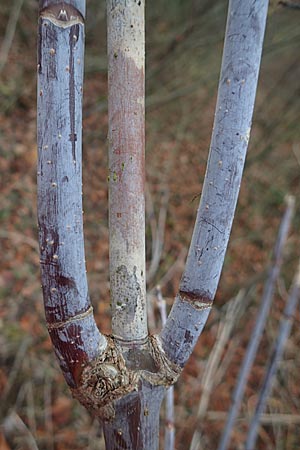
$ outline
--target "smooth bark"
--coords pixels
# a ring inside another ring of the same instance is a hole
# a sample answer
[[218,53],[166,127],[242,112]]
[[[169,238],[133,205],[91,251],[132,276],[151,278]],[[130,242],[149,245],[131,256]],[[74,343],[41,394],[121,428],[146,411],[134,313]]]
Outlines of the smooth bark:
[[250,134],[263,42],[268,4],[268,0],[247,1],[231,0],[229,4],[227,24],[213,131],[205,178],[195,226],[184,272],[180,284],[179,291],[165,327],[160,335],[163,348],[170,360],[182,367],[186,363],[205,324],[213,301],[220,277],[236,207]]
[[106,340],[99,332],[96,326],[88,293],[84,248],[82,210],[82,107],[85,1],[78,1],[68,4],[48,1],[40,1],[37,76],[38,80],[38,218],[41,274],[47,326],[61,367],[68,384],[74,389],[78,384],[81,373],[86,363],[94,358],[106,345]]
[[144,196],[145,136],[144,112],[145,80],[145,54],[144,1],[107,0],[107,14],[108,30],[107,34],[108,50],[108,103],[109,125],[108,135],[109,147],[109,228],[110,250],[110,283],[112,314],[112,330],[114,335],[125,341],[144,340],[148,335],[147,322],[145,268],[145,200]]
[[159,441],[159,412],[162,400],[165,392],[165,388],[151,385],[147,382],[143,382],[139,388],[139,392],[132,393],[125,397],[120,399],[116,404],[116,415],[113,421],[108,421],[104,422],[104,431],[106,446],[106,450],[121,450],[125,449],[136,450],[157,450]]
[[249,137],[264,31],[267,1],[241,2],[234,0],[230,1],[225,44],[214,129],[203,192],[186,267],[172,311],[160,336],[148,336],[146,309],[145,269],[144,154],[144,0],[107,0],[108,21],[109,191],[110,271],[112,314],[112,336],[103,337],[95,325],[88,293],[85,267],[82,222],[81,139],[84,28],[85,6],[84,0],[74,0],[69,3],[45,0],[40,2],[38,79],[38,210],[41,256],[41,268],[46,317],[51,338],[67,381],[73,393],[89,410],[103,421],[107,449],[158,450],[158,420],[161,401],[167,387],[175,383],[193,348],[206,322],[219,280],[234,214]]

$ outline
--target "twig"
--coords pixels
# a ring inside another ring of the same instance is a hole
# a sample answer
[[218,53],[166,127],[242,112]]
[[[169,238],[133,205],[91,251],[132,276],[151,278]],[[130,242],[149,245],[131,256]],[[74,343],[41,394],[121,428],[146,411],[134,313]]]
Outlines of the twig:
[[154,310],[156,301],[156,296],[152,293],[147,292],[147,314],[148,326],[150,330],[155,330],[157,329],[156,322],[155,314]]
[[294,280],[291,292],[286,305],[281,322],[278,335],[273,349],[266,373],[262,387],[259,396],[254,415],[250,425],[246,443],[246,450],[253,450],[255,446],[260,419],[262,412],[265,408],[266,402],[271,390],[277,368],[283,353],[285,343],[289,336],[292,324],[293,315],[299,299],[300,291],[300,264]]
[[[150,227],[151,235],[151,252],[152,256],[155,250],[155,246],[157,227],[157,223],[155,215],[154,206],[152,195],[148,185],[146,182],[145,189],[146,209],[147,219],[149,223]],[[148,280],[148,272],[147,275],[147,283],[149,283]]]
[[18,350],[12,367],[8,377],[8,380],[3,390],[1,398],[1,403],[0,412],[2,412],[2,409],[5,407],[6,401],[11,390],[14,385],[16,379],[24,360],[25,355],[29,346],[31,342],[31,337],[28,337],[23,340]]
[[88,447],[86,447],[90,450],[98,450],[104,448],[105,448],[104,437],[101,427],[99,431],[99,421],[95,418],[91,424],[88,434]]
[[[166,398],[166,408],[165,429],[165,433],[164,450],[174,450],[175,440],[174,410],[174,386],[172,386],[167,390],[165,400]],[[159,284],[156,288],[157,300],[157,305],[161,316],[162,326],[164,326],[167,319],[166,302],[163,297]]]
[[224,348],[228,341],[234,326],[237,322],[240,310],[243,305],[242,299],[243,301],[245,293],[244,290],[240,290],[237,296],[231,301],[226,313],[225,320],[220,326],[215,345],[209,358],[203,378],[202,384],[203,386],[203,391],[198,411],[199,420],[203,418],[207,410],[208,402],[212,388],[214,387],[214,375],[218,369]]
[[164,450],[174,450],[175,442],[175,435],[174,412],[174,386],[170,386],[172,387],[169,387],[166,393],[166,416],[165,437]]
[[282,5],[281,6],[293,9],[300,9],[300,4],[298,3],[296,3],[292,1],[280,1],[279,0],[278,5]]
[[44,386],[44,414],[45,428],[47,431],[47,442],[49,449],[49,450],[53,450],[54,449],[53,430],[53,423],[51,406],[52,404],[52,392],[51,394],[52,386],[52,377],[47,373],[46,375],[45,373]]
[[27,390],[26,394],[27,404],[27,408],[28,426],[33,436],[36,437],[37,431],[36,415],[35,400],[33,389],[33,383],[30,379],[27,383]]
[[292,146],[292,150],[294,154],[298,164],[300,167],[300,148],[299,143],[297,146],[295,142]]
[[20,13],[24,0],[16,0],[11,11],[9,19],[7,24],[6,29],[5,35],[0,49],[0,73],[1,73],[6,64],[9,52],[11,47],[15,32]]
[[38,252],[39,250],[38,242],[34,239],[23,234],[15,231],[12,231],[0,230],[0,239],[7,239],[11,240],[18,245],[23,243],[26,244],[31,247]]
[[[240,314],[241,307],[243,306],[243,300],[245,296],[245,290],[241,289],[235,298],[229,302],[228,307],[226,311],[225,320],[220,322],[215,344],[209,356],[201,382],[202,392],[197,414],[197,423],[200,424],[206,413],[212,389],[213,389],[216,384],[216,374],[222,358],[222,354],[232,332],[232,330],[237,321],[237,318]],[[190,448],[190,450],[199,450],[201,443],[201,431],[197,428],[194,432]]]
[[[34,437],[26,425],[20,417],[16,412],[12,412],[3,422],[2,426],[4,431],[4,435],[15,437],[18,431],[22,436],[22,440],[26,447],[30,450],[39,450],[36,442]],[[25,439],[27,442],[27,447],[24,441]]]
[[161,316],[162,326],[164,326],[166,322],[167,318],[166,306],[166,302],[163,297],[162,294],[160,285],[157,285],[156,288],[157,306],[159,310]]
[[223,358],[222,363],[218,369],[215,375],[215,386],[218,386],[221,382],[223,380],[224,374],[226,374],[229,367],[240,346],[240,337],[237,335],[231,338],[228,344],[228,348]]
[[[155,276],[157,272],[161,258],[163,248],[164,240],[165,229],[167,214],[167,208],[169,197],[169,192],[166,188],[162,194],[161,205],[157,222],[155,232],[153,229],[153,219],[151,227],[152,233],[152,257],[151,261],[150,266],[147,273],[147,283],[151,283]],[[153,215],[154,217],[154,210]]]
[[[178,269],[179,269],[184,265],[185,257],[186,259],[187,249],[183,247],[175,261],[169,268],[159,281],[159,285],[162,287],[166,285],[169,281],[173,279],[174,275]],[[152,287],[154,288],[150,289],[149,293],[151,293],[155,292],[156,288],[157,287]]]
[[[300,425],[300,414],[279,414],[274,413],[270,414],[261,414],[261,423],[266,425],[275,424],[279,424],[289,426],[292,424],[296,425]],[[214,422],[215,421],[219,422],[220,421],[226,421],[227,413],[223,411],[214,411],[212,410],[207,412],[206,416],[206,420]],[[237,420],[244,423],[249,421],[249,416],[239,416]]]
[[269,270],[269,275],[265,285],[260,308],[252,336],[247,349],[233,394],[232,405],[229,411],[226,425],[217,450],[226,450],[228,446],[231,434],[240,406],[244,392],[249,373],[251,369],[263,331],[273,297],[273,294],[282,263],[282,256],[284,247],[287,237],[293,213],[294,205],[294,198],[290,196],[286,199],[287,203],[287,207],[281,223],[276,244],[274,249],[273,262]]

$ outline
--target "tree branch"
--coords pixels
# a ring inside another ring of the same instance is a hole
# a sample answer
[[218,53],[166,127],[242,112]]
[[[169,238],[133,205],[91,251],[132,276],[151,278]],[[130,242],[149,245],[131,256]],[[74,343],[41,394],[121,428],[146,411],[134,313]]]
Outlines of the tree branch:
[[82,212],[82,98],[84,51],[84,26],[85,0],[75,0],[68,4],[48,0],[40,0],[38,56],[38,217],[41,273],[45,310],[48,328],[61,368],[68,383],[73,389],[77,386],[84,366],[106,347],[106,339],[99,333],[93,317],[88,291],[85,262]]
[[185,364],[206,322],[217,288],[223,264],[235,211],[250,133],[263,41],[268,4],[268,0],[249,2],[241,2],[237,0],[230,0],[229,5],[226,33],[215,117],[207,168],[199,209],[184,273],[182,277],[178,294],[166,324],[160,336],[164,350],[170,359],[182,366]]
[[253,450],[255,447],[257,437],[257,433],[261,416],[265,408],[268,396],[269,396],[278,366],[281,360],[285,344],[289,336],[292,325],[293,316],[299,300],[300,294],[300,264],[298,270],[295,276],[292,288],[289,296],[287,302],[280,325],[279,332],[275,343],[272,352],[267,369],[254,414],[250,425],[245,448],[247,450]]
[[279,275],[282,263],[284,246],[286,242],[293,214],[294,206],[294,198],[288,196],[287,203],[287,207],[281,223],[274,251],[273,258],[266,283],[264,289],[260,307],[252,334],[239,374],[236,386],[233,393],[232,404],[228,414],[227,421],[219,445],[218,450],[227,450],[232,430],[241,404],[246,384],[257,350],[263,331],[270,308],[272,302],[275,285]]
[[144,27],[144,2],[133,1],[129,2],[108,0],[107,5],[108,31],[108,94],[109,128],[108,134],[109,146],[109,224],[110,246],[110,283],[112,314],[112,331],[115,336],[125,341],[144,340],[148,333],[147,327],[145,269],[145,226],[144,165],[145,128],[144,121],[144,92],[145,88],[144,59],[145,46]]
[[0,73],[1,73],[7,61],[10,49],[12,44],[16,29],[17,24],[21,10],[24,0],[15,0],[7,24],[4,37],[0,49]]

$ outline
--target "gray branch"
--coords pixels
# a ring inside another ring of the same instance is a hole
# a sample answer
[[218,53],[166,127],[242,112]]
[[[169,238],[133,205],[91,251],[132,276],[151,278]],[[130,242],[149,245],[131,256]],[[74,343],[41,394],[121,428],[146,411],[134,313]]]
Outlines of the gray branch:
[[213,301],[220,277],[235,211],[249,139],[259,70],[268,4],[267,0],[244,2],[237,0],[230,0],[229,6],[222,64],[215,117],[210,149],[203,189],[195,226],[184,273],[182,277],[178,294],[166,324],[160,336],[164,350],[169,358],[181,366],[185,364],[206,322]]
[[248,376],[252,367],[253,363],[262,334],[272,301],[276,282],[279,275],[282,263],[282,258],[284,246],[288,235],[294,208],[294,199],[289,197],[287,206],[279,231],[277,241],[275,246],[272,265],[269,270],[269,275],[266,283],[264,289],[260,308],[255,325],[242,365],[234,391],[232,401],[232,405],[229,411],[226,424],[219,445],[218,450],[227,450],[231,434],[242,400]]
[[74,388],[78,384],[81,371],[85,364],[96,356],[106,345],[105,338],[99,333],[93,317],[88,291],[86,272],[83,234],[82,185],[82,104],[84,51],[84,22],[85,0],[77,0],[67,4],[47,0],[40,2],[39,34],[38,45],[38,168],[38,216],[41,274],[46,318],[49,332],[64,375],[69,385]]
[[247,450],[253,450],[255,447],[260,419],[261,415],[264,411],[267,399],[270,394],[277,369],[282,357],[285,344],[290,334],[294,313],[298,303],[300,295],[300,264],[298,270],[295,276],[291,292],[288,298],[280,325],[279,331],[269,362],[267,370],[259,396],[258,402],[256,406],[255,412],[250,425],[245,448]]

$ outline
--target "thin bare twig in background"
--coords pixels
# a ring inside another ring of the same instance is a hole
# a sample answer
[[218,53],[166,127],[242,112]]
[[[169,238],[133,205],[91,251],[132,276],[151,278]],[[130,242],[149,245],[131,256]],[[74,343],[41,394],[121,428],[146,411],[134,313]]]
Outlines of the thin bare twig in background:
[[300,167],[300,145],[295,143],[293,143],[292,148],[292,150],[294,154],[298,164]]
[[284,7],[295,9],[300,9],[300,4],[299,2],[287,1],[279,1],[278,4]]
[[262,412],[265,408],[266,402],[272,388],[272,386],[278,365],[282,357],[284,346],[289,336],[292,325],[293,315],[299,300],[300,290],[300,264],[294,280],[291,292],[288,298],[287,302],[280,325],[279,332],[276,340],[274,346],[260,393],[254,414],[250,425],[246,443],[246,450],[253,450],[255,447],[260,419]]
[[11,47],[15,32],[20,13],[24,0],[15,0],[13,7],[12,7],[9,19],[7,23],[5,35],[0,49],[0,74],[4,67],[8,58],[9,52]]
[[13,365],[9,374],[7,383],[6,383],[1,396],[1,403],[0,412],[1,414],[3,408],[5,408],[6,401],[10,392],[14,385],[16,379],[24,361],[25,356],[32,339],[30,338],[32,337],[28,337],[23,340],[16,354],[16,356]]
[[[240,336],[234,333],[228,344],[228,347],[224,356],[222,360],[222,364],[218,367],[214,376],[215,378],[215,385],[218,386],[221,382],[226,374],[229,367],[235,354],[236,354],[237,350],[240,345]],[[242,300],[244,311],[246,311],[248,307],[249,303],[253,297],[253,287],[248,289]],[[239,321],[239,316],[238,319]]]
[[[159,281],[158,285],[159,284],[161,288],[167,284],[167,283],[173,279],[174,275],[176,272],[181,270],[184,265],[185,260],[187,252],[187,249],[184,247],[179,253],[175,261],[174,262],[165,273]],[[153,294],[155,292],[156,288],[157,287],[152,287],[154,288],[150,289],[149,294]]]
[[[262,414],[260,420],[262,424],[270,425],[275,424],[286,425],[288,426],[292,424],[296,425],[300,425],[300,414],[289,414],[273,413],[271,414]],[[213,422],[225,421],[227,416],[227,412],[223,411],[219,411],[209,410],[206,415],[206,420]],[[238,417],[238,421],[244,423],[249,421],[249,417],[244,415]]]
[[45,428],[47,431],[47,443],[49,450],[54,450],[54,431],[52,413],[52,376],[48,374],[45,375],[44,384],[44,420]]
[[[158,285],[162,288],[164,286],[170,281],[172,280],[177,272],[181,271],[184,264],[187,252],[187,250],[184,246],[174,262],[165,273],[159,281]],[[156,323],[154,311],[154,307],[157,297],[156,286],[152,286],[147,293],[148,302],[147,305],[148,310],[147,313],[148,317],[148,321],[150,329],[156,329]]]
[[150,208],[150,222],[152,238],[152,256],[150,266],[147,272],[147,283],[150,284],[153,280],[158,270],[161,257],[163,249],[164,241],[165,228],[167,215],[167,210],[169,197],[169,193],[168,189],[164,189],[161,200],[161,204],[157,220],[155,220],[155,216],[153,204],[150,192],[147,192],[147,197]]
[[39,450],[36,442],[34,437],[24,422],[21,418],[17,413],[13,411],[6,417],[2,424],[2,427],[4,431],[5,436],[12,437],[17,440],[17,434],[23,445],[17,448],[26,448],[29,450]]
[[104,436],[102,431],[102,429],[100,433],[99,428],[99,422],[95,419],[94,419],[89,430],[88,437],[88,450],[98,450],[104,448],[105,446]]
[[[165,431],[164,450],[174,450],[175,442],[175,436],[174,403],[174,386],[172,386],[167,390],[165,400],[166,410],[165,427]],[[163,297],[159,284],[156,288],[157,306],[160,312],[162,324],[163,327],[166,323],[167,317],[166,302]]]
[[286,210],[281,223],[274,251],[273,258],[269,271],[269,275],[265,285],[260,308],[252,335],[248,345],[247,349],[233,394],[231,407],[229,411],[227,421],[217,450],[227,450],[233,427],[240,407],[244,392],[249,373],[253,364],[266,321],[273,297],[276,282],[279,275],[283,257],[283,250],[288,234],[293,214],[295,200],[293,196],[288,196],[286,200],[287,204]]
[[165,400],[166,402],[166,418],[165,433],[165,437],[164,450],[174,450],[175,442],[175,431],[174,410],[174,386],[170,386],[167,391]]
[[32,380],[27,381],[26,398],[26,406],[28,421],[28,427],[30,430],[33,436],[36,437],[37,433],[36,411],[35,398],[33,384]]
[[0,239],[8,239],[19,245],[22,244],[26,244],[31,247],[38,252],[39,248],[37,240],[34,239],[21,233],[14,231],[0,230]]
[[[197,414],[197,423],[199,424],[204,418],[206,414],[211,393],[216,384],[215,376],[221,360],[224,349],[228,342],[234,326],[237,322],[239,314],[244,308],[243,300],[245,296],[245,290],[241,289],[235,298],[229,302],[224,320],[220,322],[217,334],[216,341],[206,364],[204,373],[201,380],[201,388],[202,392]],[[194,432],[190,448],[190,450],[197,450],[201,448],[201,431],[197,428]]]

